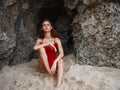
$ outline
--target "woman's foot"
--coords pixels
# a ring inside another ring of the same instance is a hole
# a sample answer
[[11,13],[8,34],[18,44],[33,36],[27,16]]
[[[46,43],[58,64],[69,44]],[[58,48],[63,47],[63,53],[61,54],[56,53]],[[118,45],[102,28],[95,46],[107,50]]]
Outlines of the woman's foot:
[[55,87],[59,87],[61,84],[61,80],[59,82],[58,80],[56,84]]

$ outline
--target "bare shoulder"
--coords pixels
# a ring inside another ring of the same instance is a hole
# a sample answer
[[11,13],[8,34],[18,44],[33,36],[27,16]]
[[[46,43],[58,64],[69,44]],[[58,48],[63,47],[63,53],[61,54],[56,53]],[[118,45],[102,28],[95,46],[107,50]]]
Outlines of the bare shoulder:
[[37,40],[37,43],[41,43],[42,41],[41,37],[40,39],[39,37]]
[[61,43],[61,40],[59,38],[55,38],[55,42],[57,43]]

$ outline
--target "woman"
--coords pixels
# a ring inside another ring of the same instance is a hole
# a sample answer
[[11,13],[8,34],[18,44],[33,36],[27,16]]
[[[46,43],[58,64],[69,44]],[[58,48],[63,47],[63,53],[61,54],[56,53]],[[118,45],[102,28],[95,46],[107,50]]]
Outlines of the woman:
[[[42,23],[41,29],[41,33],[39,34],[41,34],[39,40],[38,38],[35,44],[34,49],[35,50],[39,50],[39,70],[44,73],[48,73],[49,75],[54,76],[54,75],[57,71],[57,80],[56,87],[58,87],[61,83],[62,78],[63,74],[63,62],[62,58],[64,55],[63,49],[61,43],[60,39],[59,39],[54,30],[49,20],[44,20]],[[58,52],[58,55],[55,54]]]

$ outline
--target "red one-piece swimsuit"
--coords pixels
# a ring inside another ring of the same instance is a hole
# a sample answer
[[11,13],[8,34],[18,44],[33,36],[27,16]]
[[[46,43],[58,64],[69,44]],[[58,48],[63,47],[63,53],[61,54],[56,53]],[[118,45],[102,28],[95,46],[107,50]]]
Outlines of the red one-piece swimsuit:
[[[57,56],[55,51],[53,47],[49,45],[48,46],[44,46],[47,56],[49,65],[51,69],[53,63]],[[54,40],[54,45],[56,49],[58,49],[57,45]]]

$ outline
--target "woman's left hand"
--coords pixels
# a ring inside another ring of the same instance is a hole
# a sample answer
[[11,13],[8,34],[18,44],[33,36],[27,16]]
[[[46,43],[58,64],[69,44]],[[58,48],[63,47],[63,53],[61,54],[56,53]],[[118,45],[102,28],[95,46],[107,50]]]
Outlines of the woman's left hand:
[[54,61],[52,66],[51,69],[52,73],[54,74],[56,70],[57,63],[58,62]]

